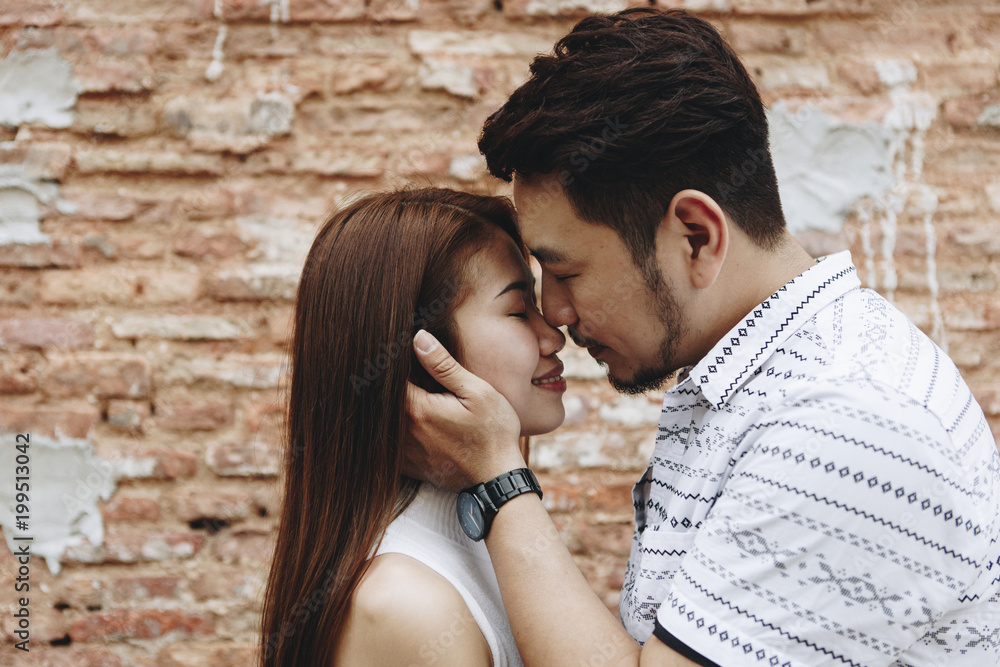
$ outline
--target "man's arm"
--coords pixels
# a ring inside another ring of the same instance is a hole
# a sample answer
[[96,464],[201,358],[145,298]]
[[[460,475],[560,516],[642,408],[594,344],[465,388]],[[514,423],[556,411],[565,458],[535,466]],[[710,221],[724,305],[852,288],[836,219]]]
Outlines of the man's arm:
[[[505,504],[495,519],[486,541],[513,633],[525,664],[550,666],[609,665],[627,667],[640,666],[640,647],[590,588],[560,538],[558,532],[536,494],[523,494]],[[409,397],[411,436],[408,473],[455,491],[524,465],[517,448],[518,423],[512,409],[491,386],[464,370],[441,346],[420,337],[414,340],[418,358],[434,378],[455,394],[429,394],[412,386]],[[651,636],[642,652],[641,667],[688,667],[696,665]]]

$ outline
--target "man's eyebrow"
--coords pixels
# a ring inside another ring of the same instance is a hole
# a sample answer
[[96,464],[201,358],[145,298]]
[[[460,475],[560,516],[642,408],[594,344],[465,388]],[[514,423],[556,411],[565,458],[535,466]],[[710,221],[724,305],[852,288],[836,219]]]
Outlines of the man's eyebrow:
[[568,257],[560,251],[550,248],[540,247],[529,249],[529,253],[541,263],[553,263],[568,262]]
[[523,280],[515,281],[506,286],[495,298],[498,298],[511,291],[520,291],[527,292],[529,288],[528,283]]

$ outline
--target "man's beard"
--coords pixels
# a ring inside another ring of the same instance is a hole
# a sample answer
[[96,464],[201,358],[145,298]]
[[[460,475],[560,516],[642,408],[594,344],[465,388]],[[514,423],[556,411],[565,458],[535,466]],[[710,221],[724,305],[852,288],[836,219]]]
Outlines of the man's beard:
[[[620,378],[612,374],[607,363],[598,359],[597,362],[606,373],[611,386],[621,394],[633,396],[661,388],[664,383],[676,374],[680,367],[676,361],[676,350],[678,342],[686,330],[685,322],[671,288],[656,267],[648,268],[645,274],[645,281],[655,303],[657,320],[663,325],[663,336],[660,341],[658,355],[659,364],[648,366],[642,366],[635,371],[630,378]],[[567,330],[572,340],[581,347],[593,347],[601,343],[585,337],[571,327]]]

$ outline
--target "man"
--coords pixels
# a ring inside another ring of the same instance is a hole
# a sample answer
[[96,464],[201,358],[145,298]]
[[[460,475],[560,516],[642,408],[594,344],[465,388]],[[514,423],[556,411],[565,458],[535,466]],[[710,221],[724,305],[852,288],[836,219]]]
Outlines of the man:
[[504,474],[522,467],[511,408],[487,385],[464,370],[425,332],[414,338],[416,357],[453,394],[410,393],[412,471],[464,494],[469,534],[485,538],[523,659],[527,665],[1000,665],[1000,459],[984,416],[951,361],[882,297],[861,288],[847,252],[814,261],[785,230],[759,94],[736,55],[709,24],[684,12],[641,9],[584,20],[531,68],[532,75],[485,124],[480,146],[494,175],[512,180],[522,237],[542,266],[541,307],[549,324],[563,327],[602,364],[620,392],[645,392],[679,371],[678,384],[666,392],[653,459],[633,491],[636,526],[620,607],[624,631],[589,588],[560,540],[526,474],[521,471],[512,490]]

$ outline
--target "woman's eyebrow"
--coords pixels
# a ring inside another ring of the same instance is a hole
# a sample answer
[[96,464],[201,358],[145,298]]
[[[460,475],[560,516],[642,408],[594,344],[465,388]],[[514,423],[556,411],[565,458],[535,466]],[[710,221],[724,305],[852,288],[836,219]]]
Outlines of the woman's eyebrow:
[[528,292],[528,285],[527,281],[521,280],[519,281],[515,281],[506,286],[495,298],[498,298],[511,291],[521,291]]

